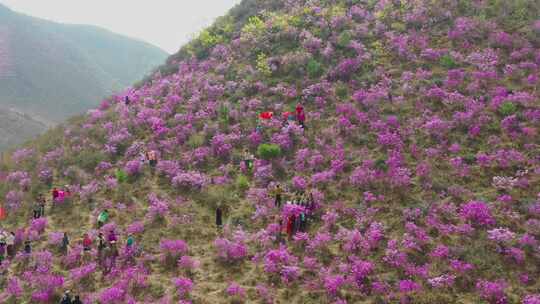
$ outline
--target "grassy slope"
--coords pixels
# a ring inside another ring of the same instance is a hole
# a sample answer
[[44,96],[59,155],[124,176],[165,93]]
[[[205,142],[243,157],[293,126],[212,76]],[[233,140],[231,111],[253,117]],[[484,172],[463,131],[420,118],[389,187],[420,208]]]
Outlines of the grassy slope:
[[[102,190],[93,198],[101,208],[106,200],[125,203],[133,208],[129,214],[119,210],[112,211],[111,219],[123,228],[136,219],[143,220],[148,207],[146,196],[150,191],[174,201],[181,195],[186,201],[180,204],[171,203],[169,215],[192,215],[192,223],[173,225],[169,216],[163,221],[145,221],[145,233],[137,238],[151,254],[156,254],[160,238],[182,238],[190,244],[190,254],[201,260],[201,267],[192,277],[196,284],[192,298],[195,303],[230,303],[223,290],[232,279],[248,289],[249,303],[256,302],[254,287],[260,282],[273,283],[259,265],[247,262],[236,265],[223,264],[216,260],[212,242],[218,234],[213,227],[213,206],[219,201],[225,202],[228,208],[227,217],[240,219],[249,224],[245,228],[252,233],[267,225],[267,221],[251,221],[253,206],[234,183],[221,187],[213,186],[200,193],[188,193],[173,189],[167,179],[152,174],[146,169],[139,177],[113,191]],[[474,238],[444,237],[433,233],[434,243],[443,243],[461,250],[460,256],[477,267],[473,276],[487,278],[505,278],[510,284],[511,303],[518,303],[518,296],[540,288],[538,280],[529,286],[520,286],[516,275],[526,268],[537,274],[539,269],[533,270],[538,260],[528,255],[525,265],[515,266],[494,252],[482,229]],[[85,148],[86,154],[78,155],[75,148],[81,141],[79,136],[101,144],[105,139],[99,126],[87,131],[82,128],[82,119],[78,118],[66,125],[75,134],[69,139],[63,139],[64,126],[51,132],[31,144],[43,153],[65,142],[69,153],[56,167],[55,184],[87,183],[94,172],[90,167],[80,178],[68,179],[61,173],[70,166],[82,167],[89,158],[106,159],[121,167],[124,161],[120,156],[103,155],[101,146]],[[333,202],[340,201],[348,207],[357,207],[363,190],[352,187],[343,182],[354,167],[367,157],[375,160],[387,158],[386,151],[376,143],[375,133],[362,126],[354,134],[342,135],[349,161],[345,172],[334,181],[320,187],[325,194],[327,207]],[[373,218],[385,224],[388,238],[401,238],[404,230],[402,212],[405,207],[418,207],[426,210],[432,202],[438,200],[438,190],[426,191],[419,177],[413,177],[413,184],[405,191],[391,191],[385,183],[369,190],[385,194],[386,199],[372,205],[381,209]],[[485,169],[477,165],[472,165],[470,177],[462,178],[453,175],[448,163],[444,158],[426,159],[433,165],[432,179],[433,187],[447,189],[455,185],[470,191],[455,200],[483,199],[494,202],[499,194],[491,185],[491,177],[500,174],[512,174],[511,169]],[[382,65],[390,76],[399,77],[402,71],[414,69],[421,66],[434,72],[433,79],[445,77],[447,68],[435,63],[412,63],[400,58],[376,37],[368,37],[362,41],[374,56],[371,63],[355,76],[358,81],[365,81],[360,87],[373,83],[374,68]],[[93,216],[98,211],[78,199],[67,207],[50,211],[48,231],[69,231],[70,235],[79,235],[93,228]],[[413,130],[407,139],[423,148],[435,146],[437,142],[412,125],[418,116],[418,96],[400,91],[402,86],[396,85],[393,96],[407,95],[407,99],[401,104],[384,103],[378,111],[386,115],[396,115],[403,124],[410,124]],[[487,136],[495,134],[502,137],[502,146],[523,150],[524,141],[513,141],[500,132],[496,125],[473,141],[462,131],[456,131],[449,135],[450,142],[459,142],[463,148],[459,155],[466,157],[481,151],[491,151]],[[242,75],[242,67],[252,65],[260,44],[253,43],[254,48],[235,52],[231,80],[239,80],[245,76],[249,83],[260,80],[272,86],[281,81],[295,85],[297,76],[285,74],[266,77]],[[481,301],[475,293],[471,282],[461,282],[464,286],[442,291],[428,290],[420,297],[414,299],[413,303],[477,303]],[[150,263],[152,271],[150,287],[137,297],[151,301],[174,291],[169,278],[179,275],[178,269],[165,269],[158,261]],[[316,140],[322,137],[328,143],[334,142],[329,128],[337,123],[334,103],[325,108],[321,118],[312,120],[305,135],[309,148],[320,148]],[[326,303],[330,301],[321,290],[309,291],[302,285],[285,286],[277,283],[278,303]],[[379,249],[367,258],[377,263],[376,272],[379,277],[394,281],[403,274],[382,263],[383,249]],[[536,174],[530,179],[528,188],[510,192],[516,202],[531,201],[540,189],[540,178]],[[261,95],[243,89],[225,96],[231,102],[244,98],[260,98],[268,106],[281,100],[271,94]],[[330,99],[337,104],[351,99],[352,88],[343,89],[347,84],[334,82]],[[93,292],[108,286],[97,272],[88,286],[71,286],[69,280],[66,285],[77,291]],[[520,232],[524,230],[523,225],[498,209],[496,215],[499,224]],[[445,36],[446,25],[440,31],[432,28],[432,48],[453,47]],[[358,296],[352,291],[342,290],[342,298],[351,298],[351,303],[378,303],[380,296]],[[276,56],[289,53],[286,39],[272,44],[263,50]],[[200,170],[209,174],[217,174],[217,166],[225,164],[236,166],[233,162],[212,159]],[[131,126],[133,134],[139,141],[146,142],[153,140],[151,133],[143,128]],[[17,226],[31,215],[25,208],[5,223],[9,227]],[[347,54],[348,50],[338,50],[338,55],[323,64],[327,71]],[[335,241],[323,256],[345,258]],[[436,103],[429,105],[431,109],[447,119],[453,112]],[[167,159],[177,159],[181,153],[192,148],[188,143],[172,153],[167,154]],[[244,116],[240,122],[245,131],[254,127],[255,121]],[[502,84],[517,90],[531,90],[518,83],[506,80]],[[406,164],[413,169],[420,161],[406,152]],[[352,218],[344,217],[337,225],[350,228],[354,225]],[[425,253],[411,253],[411,258],[422,264]],[[35,183],[33,192],[47,192],[49,187]],[[205,51],[196,40],[189,51],[199,51],[199,55]],[[294,174],[291,170],[279,177],[287,184]],[[107,118],[101,121],[120,120],[117,113],[110,111]],[[304,248],[291,246],[293,252],[298,256],[304,255]],[[293,166],[293,153],[287,153],[286,165]],[[311,13],[298,10],[293,13],[307,19]],[[310,230],[311,235],[318,231],[322,223],[318,221]],[[235,147],[234,157],[238,157],[242,145]],[[392,20],[381,15],[382,22],[390,24]],[[216,74],[211,73],[207,77],[220,82]],[[523,151],[532,159],[536,151]],[[289,99],[286,104],[293,106],[297,100]],[[8,186],[2,184],[1,192],[6,193]],[[175,111],[182,112],[189,110],[181,106]],[[309,111],[317,111],[313,105],[308,105]],[[330,33],[319,33],[327,40]],[[298,82],[298,87],[305,88],[307,84]],[[16,170],[15,165],[9,164],[9,170]],[[31,162],[21,167],[32,168]],[[307,268],[304,272],[306,278],[310,276]],[[66,270],[58,268],[59,272],[66,274]],[[251,186],[255,186],[255,181],[250,179]],[[252,246],[250,253],[256,252]]]

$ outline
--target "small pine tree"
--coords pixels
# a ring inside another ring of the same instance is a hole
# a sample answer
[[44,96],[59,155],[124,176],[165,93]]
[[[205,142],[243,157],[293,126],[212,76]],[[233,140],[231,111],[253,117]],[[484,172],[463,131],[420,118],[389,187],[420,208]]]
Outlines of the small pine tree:
[[259,156],[263,159],[268,160],[279,157],[280,156],[282,151],[281,150],[280,146],[275,144],[260,144],[258,148],[257,152]]
[[514,103],[510,102],[505,102],[500,106],[499,111],[503,116],[508,116],[512,115],[517,112],[517,107]]

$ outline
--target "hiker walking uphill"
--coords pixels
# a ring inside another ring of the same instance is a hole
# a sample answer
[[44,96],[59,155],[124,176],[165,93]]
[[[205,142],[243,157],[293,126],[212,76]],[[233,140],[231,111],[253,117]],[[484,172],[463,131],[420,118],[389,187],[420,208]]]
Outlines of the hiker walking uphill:
[[158,161],[157,156],[157,155],[156,151],[152,150],[148,152],[147,153],[147,157],[149,164],[152,167],[150,168],[155,168],[155,165],[156,167]]
[[86,232],[83,237],[83,250],[86,252],[91,250],[92,242],[92,240]]
[[108,236],[107,240],[109,244],[109,245],[114,244],[117,242],[117,237],[115,233],[113,232],[115,231],[110,231],[109,235]]
[[13,258],[15,255],[15,234],[14,232],[10,232],[6,237],[6,246],[7,254],[9,258]]
[[7,247],[6,243],[5,236],[1,235],[3,236],[0,239],[0,266],[5,258],[6,254],[6,247]]
[[296,108],[296,118],[299,124],[302,128],[305,128],[305,123],[306,117],[303,106],[302,107],[299,103]]
[[40,217],[44,217],[45,215],[45,208],[46,200],[43,194],[39,194],[38,199],[39,209]]
[[134,244],[134,239],[132,235],[130,234],[129,234],[127,239],[126,242],[126,249],[132,248]]
[[106,243],[103,234],[100,232],[98,236],[98,258],[97,256],[99,264],[102,265],[103,259],[103,254],[105,247],[106,249]]
[[61,244],[61,251],[63,255],[67,255],[68,251],[69,241],[69,239],[66,232],[64,232],[63,238]]
[[81,300],[80,301],[80,296],[78,295],[76,295],[71,303],[74,304],[83,304]]
[[41,209],[40,204],[37,199],[34,203],[33,210],[33,218],[36,219],[40,218],[41,216]]
[[249,149],[246,148],[244,151],[243,156],[245,166],[248,171],[251,171],[253,168],[254,159],[254,155],[249,152]]
[[70,292],[68,289],[64,294],[60,302],[60,304],[72,304],[72,300],[71,297]]
[[108,221],[109,215],[108,211],[109,210],[105,209],[99,215],[97,220],[98,228],[100,228]]
[[28,240],[26,241],[25,242],[24,251],[27,255],[31,254],[32,248],[31,249],[31,244],[29,240]]
[[221,206],[218,206],[216,209],[216,224],[217,228],[221,228],[223,223],[222,218],[222,211]]
[[56,202],[59,197],[59,191],[55,186],[52,191],[52,198],[53,202]]
[[282,203],[282,200],[283,190],[280,184],[278,182],[275,187],[273,191],[275,196],[275,200],[274,203],[276,207],[280,208]]

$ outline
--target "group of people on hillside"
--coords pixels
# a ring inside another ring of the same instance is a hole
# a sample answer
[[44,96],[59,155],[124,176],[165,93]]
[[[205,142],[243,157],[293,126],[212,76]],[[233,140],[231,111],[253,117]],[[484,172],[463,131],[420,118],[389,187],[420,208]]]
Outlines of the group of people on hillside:
[[68,290],[64,292],[64,294],[61,299],[60,304],[82,304],[82,302],[79,295],[75,295],[73,299],[71,296],[71,292]]
[[[311,192],[306,193],[302,191],[298,191],[293,195],[293,199],[286,202],[287,205],[297,205],[303,207],[301,212],[299,214],[291,215],[287,217],[285,225],[282,218],[279,219],[279,223],[282,228],[287,234],[290,240],[297,232],[305,232],[307,229],[308,223],[311,219],[314,213],[315,209],[315,203],[313,195]],[[283,192],[279,190],[276,194],[275,202],[281,201],[281,199],[276,196],[281,196]],[[275,188],[281,190],[281,185],[280,187],[278,183]],[[281,207],[281,204],[278,204],[277,207]],[[279,239],[281,238],[279,235]]]
[[40,218],[45,216],[45,206],[46,202],[45,197],[41,194],[39,194],[34,204],[33,214],[33,218],[36,219]]
[[[6,258],[13,259],[16,255],[17,248],[18,246],[16,236],[14,232],[9,232],[0,230],[0,266]],[[25,254],[29,255],[31,252],[31,245],[29,240],[25,240],[23,250]]]
[[62,203],[67,199],[71,197],[71,193],[68,187],[68,186],[63,187],[65,188],[59,189],[56,187],[53,188],[51,193],[52,197],[53,203]]
[[[282,119],[283,127],[292,122],[296,122],[299,125],[304,129],[306,128],[306,113],[303,106],[298,103],[294,111],[286,111],[282,113]],[[274,116],[273,112],[263,112],[259,114],[259,119],[257,122],[256,131],[260,133],[263,129],[261,122],[261,120],[268,120],[273,118]]]
[[145,165],[147,162],[151,168],[154,169],[156,166],[158,162],[158,155],[156,151],[155,150],[151,150],[149,151],[142,151],[140,154],[140,161],[141,165]]
[[[284,219],[285,218],[278,216],[278,221],[280,228],[277,239],[281,242],[283,239],[281,233],[285,232],[290,240],[297,232],[306,232],[307,230],[308,224],[313,218],[315,212],[316,206],[313,194],[311,191],[306,192],[304,191],[298,191],[289,196],[293,199],[286,201],[285,205],[297,205],[303,207],[301,212],[296,215],[291,215]],[[274,204],[280,211],[282,207],[283,198],[287,195],[281,184],[277,183],[272,190],[274,197]],[[216,227],[217,226],[219,230],[223,224],[223,207],[219,204],[215,210]]]
[[[117,246],[118,238],[117,234],[111,230],[105,238],[103,232],[99,232],[96,242],[97,244],[97,258],[100,266],[104,269],[104,273],[109,273],[116,263],[116,259],[119,255]],[[89,253],[92,249],[94,242],[88,233],[84,233],[82,240],[84,258],[87,258]],[[60,250],[62,254],[67,255],[70,242],[70,240],[67,233],[65,232],[60,244]],[[109,215],[107,210],[103,210],[98,216],[97,224],[99,229],[108,221]],[[130,233],[126,240],[126,250],[131,250],[134,246],[134,238]]]
[[6,257],[13,258],[15,255],[15,233],[13,232],[1,231],[0,234],[0,265]]
[[294,112],[284,112],[283,115],[284,120],[284,124],[286,124],[290,122],[297,122],[301,127],[305,129],[306,114],[302,105],[298,104],[296,107]]

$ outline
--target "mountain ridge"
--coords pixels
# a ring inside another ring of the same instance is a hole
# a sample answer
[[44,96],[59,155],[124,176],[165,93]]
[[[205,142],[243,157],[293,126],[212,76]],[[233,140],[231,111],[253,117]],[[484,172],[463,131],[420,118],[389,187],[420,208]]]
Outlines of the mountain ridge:
[[152,71],[156,65],[166,58],[167,53],[160,49],[145,42],[126,37],[95,26],[75,25],[66,25],[21,14],[4,7],[0,21],[0,106],[11,107],[35,117],[41,117],[51,123],[58,123],[73,115],[82,113],[96,105],[98,100],[127,87]]

